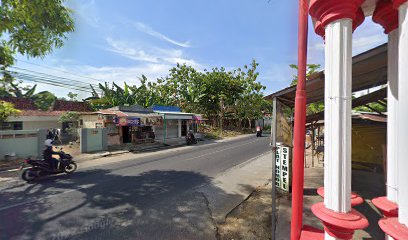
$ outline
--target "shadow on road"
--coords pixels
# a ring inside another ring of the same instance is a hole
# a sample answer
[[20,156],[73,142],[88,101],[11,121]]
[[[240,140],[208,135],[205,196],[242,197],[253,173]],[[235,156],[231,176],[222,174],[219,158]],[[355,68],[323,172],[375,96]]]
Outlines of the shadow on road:
[[[8,189],[0,194],[0,239],[122,239],[126,238],[137,239],[146,239],[149,235],[156,239],[210,239],[215,237],[215,230],[208,207],[208,203],[203,193],[188,191],[197,186],[210,183],[210,179],[206,176],[194,172],[184,171],[161,171],[157,170],[146,172],[136,176],[126,176],[114,174],[107,170],[90,170],[68,175],[58,176],[41,180],[37,183],[15,189]],[[214,187],[214,191],[229,197],[226,193]]]

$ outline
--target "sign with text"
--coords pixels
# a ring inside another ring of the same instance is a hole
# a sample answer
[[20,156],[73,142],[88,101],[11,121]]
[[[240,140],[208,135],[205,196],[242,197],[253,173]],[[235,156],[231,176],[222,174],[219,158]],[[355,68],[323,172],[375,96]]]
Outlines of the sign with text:
[[280,159],[281,155],[281,145],[277,145],[276,151],[275,164],[276,165],[275,172],[275,181],[276,187],[281,188],[281,176],[280,178],[281,169],[280,165],[281,161]]
[[140,126],[141,124],[140,118],[132,117],[128,117],[127,120],[127,125],[130,126]]
[[141,123],[140,118],[134,117],[120,117],[115,120],[115,123],[120,126],[141,126]]
[[290,148],[280,144],[277,144],[275,161],[276,170],[275,181],[276,187],[280,188],[280,189],[285,191],[289,191],[290,181]]

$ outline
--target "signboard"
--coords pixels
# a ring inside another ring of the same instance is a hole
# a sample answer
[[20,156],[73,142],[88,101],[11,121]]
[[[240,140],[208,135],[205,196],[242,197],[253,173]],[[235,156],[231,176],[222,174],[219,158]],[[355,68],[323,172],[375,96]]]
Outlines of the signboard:
[[119,126],[141,126],[141,123],[140,118],[134,117],[120,117],[120,118],[115,120]]
[[280,190],[289,191],[290,181],[290,148],[282,145],[281,144],[277,144],[275,162],[276,170],[275,181],[276,187],[282,189]]
[[128,117],[127,120],[127,126],[139,126],[141,125],[140,118],[132,117]]
[[281,145],[277,145],[276,151],[275,164],[276,166],[275,171],[275,183],[277,188],[281,188],[281,169],[280,165],[281,161],[280,156],[281,158]]

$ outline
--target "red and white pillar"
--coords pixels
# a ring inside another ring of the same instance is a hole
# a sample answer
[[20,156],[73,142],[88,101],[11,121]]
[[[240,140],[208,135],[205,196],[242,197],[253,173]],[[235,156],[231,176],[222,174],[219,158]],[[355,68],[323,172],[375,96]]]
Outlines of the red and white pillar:
[[408,162],[405,160],[408,153],[407,143],[408,145],[408,112],[406,109],[408,102],[408,96],[406,93],[408,89],[408,50],[408,0],[399,0],[387,1],[383,0],[378,2],[373,17],[374,20],[384,26],[385,32],[389,34],[388,49],[388,79],[389,83],[388,90],[388,124],[387,129],[388,133],[387,140],[387,198],[382,197],[373,199],[373,203],[384,212],[384,217],[379,221],[379,225],[384,232],[390,237],[394,239],[408,239],[408,188],[406,187],[408,183],[408,176],[406,172],[408,169]]
[[408,167],[408,163],[407,159],[408,153],[408,113],[407,109],[408,103],[408,33],[408,0],[394,0],[394,6],[399,12],[399,43],[398,64],[399,68],[398,75],[398,89],[399,103],[397,109],[399,115],[398,126],[398,162],[398,186],[405,186],[398,189],[399,221],[402,225],[408,226],[408,173],[407,175]]
[[355,230],[364,228],[368,226],[368,222],[362,214],[351,208],[351,133],[352,55],[352,32],[365,19],[360,7],[364,0],[311,0],[309,10],[310,14],[320,25],[319,29],[324,28],[325,44],[325,152],[324,184],[325,192],[324,203],[319,203],[312,206],[312,211],[323,223],[325,231],[325,239],[351,239]]
[[[388,78],[387,101],[387,172],[386,187],[387,197],[378,197],[372,200],[373,204],[382,211],[385,217],[398,217],[398,147],[399,149],[398,138],[399,133],[398,126],[399,119],[398,114],[398,63],[398,43],[399,39],[398,22],[398,11],[393,7],[393,3],[388,0],[381,0],[377,2],[375,10],[373,14],[373,21],[381,25],[384,29],[384,33],[388,35],[388,67],[387,74]],[[387,239],[392,239],[391,237],[387,235]]]
[[399,37],[398,24],[398,11],[394,9],[392,2],[388,0],[380,0],[376,5],[373,15],[373,21],[381,25],[384,29],[384,33],[388,35],[388,69],[387,74],[388,78],[387,101],[387,173],[387,181],[386,179],[387,196],[373,199],[373,203],[384,213],[384,216],[391,217],[397,216],[398,206],[397,207],[398,197],[398,156],[398,113],[398,41]]

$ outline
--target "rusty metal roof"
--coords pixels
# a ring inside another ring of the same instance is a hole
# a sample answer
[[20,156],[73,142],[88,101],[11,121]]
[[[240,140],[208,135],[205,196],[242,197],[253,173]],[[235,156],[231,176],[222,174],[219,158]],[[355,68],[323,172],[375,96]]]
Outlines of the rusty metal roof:
[[[355,92],[382,85],[387,83],[387,44],[384,44],[353,57],[352,82],[352,91]],[[323,70],[311,76],[306,82],[306,88],[307,104],[322,101],[324,100],[324,83],[325,79]],[[294,107],[295,96],[296,92],[296,86],[291,86],[269,95],[264,98],[269,99],[277,98],[286,105],[290,107]]]

